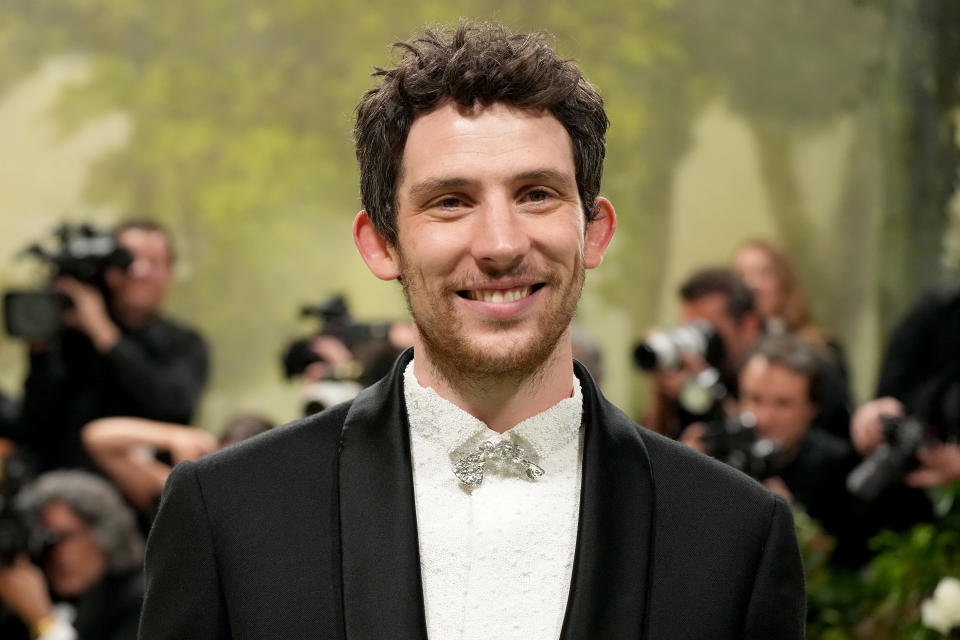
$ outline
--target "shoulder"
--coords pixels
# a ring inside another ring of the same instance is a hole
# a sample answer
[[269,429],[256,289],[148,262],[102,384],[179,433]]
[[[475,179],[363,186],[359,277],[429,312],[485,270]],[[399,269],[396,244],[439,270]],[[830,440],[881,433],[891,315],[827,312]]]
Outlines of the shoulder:
[[646,456],[657,512],[672,513],[682,518],[695,517],[727,518],[732,510],[739,510],[744,517],[749,513],[756,514],[761,521],[769,517],[776,500],[773,494],[758,482],[741,472],[683,444],[647,429],[635,423],[609,402],[602,411],[605,430],[612,446],[609,450],[620,450],[624,456]]
[[[715,514],[719,517],[728,517],[730,508],[760,515],[761,520],[769,518],[776,501],[774,494],[745,474],[685,445],[638,425],[614,405],[597,393],[590,392],[590,386],[585,396],[588,411],[599,423],[599,438],[591,438],[603,452],[602,457],[624,469],[632,469],[630,481],[651,482],[656,512],[674,513],[681,517],[693,517],[697,512],[703,515]],[[649,479],[643,479],[642,466],[648,467]]]
[[325,509],[335,500],[338,483],[338,455],[343,419],[349,405],[339,405],[322,412],[245,440],[191,462],[182,462],[174,468],[164,488],[158,520],[168,511],[177,513],[181,517],[196,517],[183,515],[205,512],[210,523],[229,528],[236,526],[238,514],[256,514],[257,521],[288,517],[291,510],[302,514]]
[[334,460],[338,452],[341,429],[352,402],[345,402],[313,415],[269,430],[258,435],[239,442],[201,458],[195,464],[199,475],[236,472],[241,473],[255,473],[258,468],[281,469],[286,465],[302,462],[315,463]]
[[773,507],[774,495],[754,479],[739,471],[687,446],[641,427],[636,426],[649,455],[655,490],[662,503],[676,507],[678,502],[689,507],[710,511],[734,508],[767,513]]

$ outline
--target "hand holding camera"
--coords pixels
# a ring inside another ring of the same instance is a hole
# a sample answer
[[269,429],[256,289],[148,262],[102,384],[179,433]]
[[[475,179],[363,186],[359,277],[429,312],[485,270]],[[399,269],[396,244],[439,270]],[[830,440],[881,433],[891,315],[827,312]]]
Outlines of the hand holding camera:
[[63,311],[62,320],[64,325],[78,330],[86,334],[99,352],[104,353],[113,347],[120,338],[120,330],[110,318],[103,295],[96,287],[79,281],[69,276],[58,276],[53,283],[53,289],[67,296],[72,304]]

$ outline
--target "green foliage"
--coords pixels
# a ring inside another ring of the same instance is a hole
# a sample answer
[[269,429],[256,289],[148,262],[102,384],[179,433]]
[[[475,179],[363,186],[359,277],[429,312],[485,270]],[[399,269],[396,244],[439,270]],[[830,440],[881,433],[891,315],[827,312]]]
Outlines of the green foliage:
[[[829,546],[823,547],[821,529],[803,513],[796,514],[797,529],[807,573],[808,603],[808,637],[812,639],[838,640],[933,640],[940,637],[937,633],[922,626],[920,618],[920,603],[931,596],[939,581],[946,576],[960,576],[960,509],[954,509],[932,524],[921,524],[904,533],[882,532],[869,543],[875,555],[868,568],[859,574],[829,566]],[[955,497],[960,495],[960,484],[948,491]]]

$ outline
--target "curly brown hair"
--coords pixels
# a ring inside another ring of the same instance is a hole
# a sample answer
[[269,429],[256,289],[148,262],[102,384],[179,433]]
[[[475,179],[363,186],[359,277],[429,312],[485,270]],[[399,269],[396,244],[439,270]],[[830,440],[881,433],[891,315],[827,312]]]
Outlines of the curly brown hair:
[[381,78],[380,84],[365,94],[358,105],[354,139],[361,175],[361,200],[377,231],[391,244],[397,244],[396,191],[401,175],[403,149],[414,119],[450,102],[467,108],[502,103],[525,110],[549,112],[563,125],[571,138],[577,185],[587,222],[596,218],[594,203],[599,194],[605,150],[605,133],[609,125],[600,94],[588,83],[574,61],[560,59],[540,34],[511,34],[503,25],[462,20],[455,29],[426,29],[420,37],[393,45],[401,54],[394,69],[377,69],[373,75]]

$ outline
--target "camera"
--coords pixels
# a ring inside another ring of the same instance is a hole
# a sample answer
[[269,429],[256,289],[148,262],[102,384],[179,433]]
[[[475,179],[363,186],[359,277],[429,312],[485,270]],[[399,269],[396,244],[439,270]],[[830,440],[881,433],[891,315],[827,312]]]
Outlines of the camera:
[[672,328],[651,333],[646,339],[635,347],[633,356],[635,365],[644,371],[661,370],[672,370],[680,368],[685,357],[692,356],[699,357],[709,364],[720,367],[726,357],[722,340],[712,325],[701,319]]
[[389,335],[393,323],[358,323],[351,316],[345,298],[341,295],[335,295],[316,304],[303,306],[300,311],[301,317],[309,317],[317,319],[321,325],[319,331],[311,336],[291,342],[284,351],[282,362],[285,378],[290,379],[303,374],[311,364],[325,361],[322,355],[315,350],[313,344],[318,336],[328,336],[340,341],[352,356],[349,363],[330,363],[323,380],[314,380],[303,389],[307,403],[303,412],[307,415],[352,398],[361,390],[386,375],[401,350],[390,344]]
[[[51,250],[40,244],[32,244],[20,254],[35,257],[51,267],[53,277],[65,275],[99,288],[107,296],[103,275],[109,267],[128,268],[133,260],[132,254],[126,249],[117,245],[111,232],[86,224],[62,224],[54,233],[55,248]],[[7,333],[12,336],[30,338],[49,338],[60,331],[62,311],[70,306],[70,300],[64,295],[49,289],[26,291],[10,291],[4,294],[4,322]]]
[[775,475],[784,467],[786,460],[784,446],[769,439],[757,438],[755,429],[756,421],[752,413],[745,412],[733,417],[706,422],[702,440],[708,455],[758,480],[762,480]]
[[875,501],[884,490],[900,481],[906,472],[916,465],[916,453],[927,441],[927,428],[916,416],[881,416],[884,441],[856,467],[848,475],[846,485],[851,494],[867,502]]
[[[328,336],[338,339],[355,357],[363,353],[366,346],[375,341],[386,341],[391,324],[387,323],[367,324],[355,322],[351,316],[345,298],[341,295],[336,295],[317,304],[302,306],[300,312],[300,317],[312,317],[319,321],[320,329],[315,336]],[[316,362],[324,362],[323,357],[311,348],[312,337],[292,341],[286,349],[282,358],[284,373],[288,379],[304,373],[308,366]],[[349,366],[345,369],[341,368],[332,368],[329,378],[355,380],[364,377],[364,367]]]
[[9,566],[19,555],[25,555],[32,560],[37,560],[55,541],[53,534],[41,526],[35,517],[19,502],[18,497],[21,490],[33,477],[33,470],[30,464],[16,455],[0,458],[0,567]]

